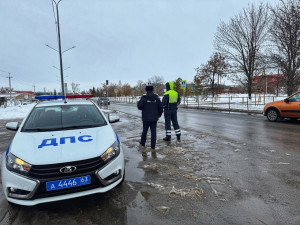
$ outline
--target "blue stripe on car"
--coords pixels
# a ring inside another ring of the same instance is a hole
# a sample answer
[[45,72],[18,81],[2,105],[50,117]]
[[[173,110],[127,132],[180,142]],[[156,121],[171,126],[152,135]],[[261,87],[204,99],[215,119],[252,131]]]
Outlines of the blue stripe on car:
[[116,132],[115,132],[118,143],[120,143],[119,137],[118,136]]
[[5,157],[7,157],[8,153],[9,153],[10,145],[10,143],[6,151]]

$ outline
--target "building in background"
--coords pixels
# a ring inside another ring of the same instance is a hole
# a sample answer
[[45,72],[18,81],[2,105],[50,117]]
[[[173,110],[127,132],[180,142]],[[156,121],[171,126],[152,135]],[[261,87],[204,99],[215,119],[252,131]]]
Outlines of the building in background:
[[34,99],[35,95],[35,93],[31,91],[15,91],[16,94],[18,94],[16,97],[17,100],[30,100]]
[[67,83],[64,83],[64,91],[67,95],[68,91],[68,87]]
[[258,75],[254,76],[252,84],[253,84],[253,89],[258,93],[274,94],[278,95],[282,90],[284,90],[286,85],[284,81],[285,81],[285,77],[284,74],[271,74],[267,75]]

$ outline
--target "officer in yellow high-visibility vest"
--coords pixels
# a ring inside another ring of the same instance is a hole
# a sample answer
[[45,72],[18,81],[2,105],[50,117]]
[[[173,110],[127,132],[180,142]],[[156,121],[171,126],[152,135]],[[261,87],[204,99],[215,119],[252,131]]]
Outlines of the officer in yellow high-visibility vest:
[[173,89],[173,84],[172,82],[168,82],[167,84],[166,82],[166,90],[167,90],[164,94],[162,101],[163,109],[164,107],[165,126],[166,132],[166,136],[163,140],[167,141],[171,141],[171,120],[175,131],[175,133],[179,142],[180,140],[181,133],[180,128],[177,119],[177,112],[178,106],[180,103],[180,98],[179,94],[175,91]]

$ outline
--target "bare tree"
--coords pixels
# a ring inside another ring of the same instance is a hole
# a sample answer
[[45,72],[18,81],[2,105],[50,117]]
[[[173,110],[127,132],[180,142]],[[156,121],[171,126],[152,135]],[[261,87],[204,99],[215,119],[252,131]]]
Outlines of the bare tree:
[[79,85],[81,84],[77,84],[73,82],[71,84],[72,91],[75,95],[75,93],[79,93],[80,92]]
[[163,91],[165,87],[164,80],[165,79],[161,76],[152,76],[149,80],[152,84],[154,88],[154,92],[158,94],[159,95],[163,95],[164,92]]
[[217,50],[224,55],[226,59],[230,62],[232,69],[238,71],[242,71],[242,75],[235,79],[247,87],[249,99],[251,99],[252,89],[252,83],[255,70],[261,68],[264,61],[263,51],[266,43],[269,23],[268,7],[262,3],[258,6],[250,5],[239,14],[232,18],[228,24],[223,22],[218,26],[216,35],[215,36],[215,45]]
[[127,83],[125,83],[122,87],[122,95],[125,96],[131,96],[132,94],[132,90],[131,86]]
[[[112,83],[108,86],[108,96],[111,97],[116,97],[120,96],[120,94],[119,85]],[[115,91],[116,88],[118,90],[116,94],[114,91]]]
[[211,92],[213,97],[215,96],[216,88],[216,84],[217,82],[219,88],[219,85],[220,79],[225,76],[226,76],[225,71],[228,67],[228,63],[225,61],[225,57],[220,53],[216,52],[211,57],[209,61],[205,64],[195,69],[196,70],[196,74],[194,79],[197,83],[201,82],[201,85],[204,86],[208,87]]
[[89,93],[92,95],[94,96],[92,97],[96,97],[96,90],[94,86],[93,88],[89,89]]
[[300,82],[300,19],[300,1],[292,0],[280,0],[279,4],[271,8],[273,23],[270,30],[271,35],[271,39],[275,46],[271,54],[271,58],[274,63],[282,70],[285,75],[285,78],[287,94],[289,95],[296,91]]
[[143,95],[144,91],[145,93],[145,87],[146,85],[144,81],[140,80],[138,80],[137,83],[138,84],[134,87],[135,91],[135,95],[141,95],[139,96]]

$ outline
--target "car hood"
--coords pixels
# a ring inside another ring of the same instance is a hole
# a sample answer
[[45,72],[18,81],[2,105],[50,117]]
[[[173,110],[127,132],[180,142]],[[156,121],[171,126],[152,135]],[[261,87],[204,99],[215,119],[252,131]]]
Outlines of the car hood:
[[280,104],[284,102],[284,100],[277,100],[279,101],[270,102],[267,104],[265,105],[268,106],[273,105]]
[[46,132],[17,132],[10,146],[10,152],[25,161],[33,165],[40,165],[62,163],[87,159],[99,156],[105,152],[116,140],[116,135],[110,125],[106,126],[94,128],[58,131]]
[[279,100],[277,101],[272,102],[274,103],[281,103],[285,101],[283,100]]

